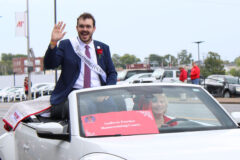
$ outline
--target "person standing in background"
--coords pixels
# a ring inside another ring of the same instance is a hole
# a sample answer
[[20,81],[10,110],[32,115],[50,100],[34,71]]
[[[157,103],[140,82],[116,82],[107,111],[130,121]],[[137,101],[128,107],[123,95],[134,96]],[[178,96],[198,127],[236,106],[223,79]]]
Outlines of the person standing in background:
[[179,80],[184,83],[187,83],[187,72],[183,66],[180,66],[179,69],[180,71]]
[[25,77],[24,80],[24,92],[27,100],[28,94],[28,77]]
[[200,79],[200,70],[198,66],[197,66],[195,62],[192,62],[191,77],[192,84],[197,84],[198,86]]

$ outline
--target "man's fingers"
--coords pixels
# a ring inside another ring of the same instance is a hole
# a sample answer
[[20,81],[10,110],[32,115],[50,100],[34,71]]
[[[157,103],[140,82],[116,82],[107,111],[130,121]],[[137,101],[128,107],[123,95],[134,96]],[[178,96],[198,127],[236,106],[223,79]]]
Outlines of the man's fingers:
[[65,36],[66,32],[65,31],[62,35],[62,38]]
[[53,30],[57,29],[57,24],[54,24]]
[[[66,24],[64,24],[61,29],[61,31],[62,33],[65,28]],[[65,33],[66,33],[66,32],[65,31]]]
[[58,29],[60,29],[63,23],[61,20],[60,23],[59,21],[56,27]]

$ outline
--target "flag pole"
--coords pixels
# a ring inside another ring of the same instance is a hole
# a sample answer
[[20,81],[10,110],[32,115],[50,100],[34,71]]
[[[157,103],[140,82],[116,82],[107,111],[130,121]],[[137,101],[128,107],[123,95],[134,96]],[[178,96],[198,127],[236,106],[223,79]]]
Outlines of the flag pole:
[[27,8],[26,12],[26,16],[27,30],[26,39],[27,37],[27,48],[28,62],[27,66],[28,76],[28,100],[31,100],[32,99],[31,88],[31,72],[33,65],[31,62],[30,55],[30,48],[29,33],[29,5],[28,0],[26,0],[26,4],[27,4],[26,8]]

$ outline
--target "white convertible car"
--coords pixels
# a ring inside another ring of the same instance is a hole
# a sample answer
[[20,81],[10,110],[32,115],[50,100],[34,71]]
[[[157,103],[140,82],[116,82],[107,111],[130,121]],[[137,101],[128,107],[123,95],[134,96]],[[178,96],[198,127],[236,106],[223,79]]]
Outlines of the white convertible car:
[[[6,116],[5,122],[12,128],[12,130],[0,136],[0,160],[211,160],[215,160],[238,159],[240,148],[240,130],[238,124],[231,117],[211,95],[200,86],[184,84],[143,84],[99,87],[74,91],[69,95],[69,119],[60,121],[54,121],[50,117],[46,117],[47,113],[41,113],[35,114],[40,111],[27,111],[27,105],[22,111],[16,104]],[[39,102],[46,107],[39,110],[43,111],[49,108],[43,102]],[[236,120],[239,120],[239,113],[234,113]],[[23,114],[23,110],[28,112]],[[15,122],[10,120],[15,118]],[[33,102],[37,104],[38,100]]]

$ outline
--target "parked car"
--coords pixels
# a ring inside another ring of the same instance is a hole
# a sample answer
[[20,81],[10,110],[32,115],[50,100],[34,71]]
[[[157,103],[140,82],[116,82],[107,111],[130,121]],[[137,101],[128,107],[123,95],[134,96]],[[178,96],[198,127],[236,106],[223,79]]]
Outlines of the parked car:
[[[211,95],[203,88],[199,85],[195,85],[175,83],[171,84],[161,83],[151,83],[147,84],[115,85],[109,86],[105,86],[72,91],[68,97],[69,103],[69,119],[65,120],[53,120],[40,115],[20,117],[25,112],[29,111],[26,106],[28,105],[31,110],[37,109],[43,102],[37,100],[21,102],[24,103],[24,109],[16,104],[2,119],[9,124],[15,123],[14,127],[8,132],[0,136],[0,159],[5,160],[50,159],[65,160],[69,159],[74,160],[88,160],[92,159],[117,160],[160,160],[158,159],[173,160],[179,159],[190,160],[198,159],[211,160],[215,159],[220,160],[235,159],[239,156],[240,140],[240,129],[237,122],[240,122],[239,112],[233,114],[235,121]],[[22,109],[19,115],[16,109]],[[13,116],[18,121],[11,121]],[[45,101],[49,102],[49,98]]]
[[126,84],[141,83],[151,83],[155,81],[157,79],[153,77],[152,78],[152,73],[139,73],[141,74],[136,74],[127,79],[123,81],[118,81],[117,84]]
[[209,75],[202,83],[202,84],[206,90],[214,96],[217,97],[223,97],[227,98],[232,97],[239,97],[240,95],[240,85],[239,78],[237,77],[232,76],[228,75]]
[[155,70],[155,73],[152,73],[154,74],[152,75],[156,77],[156,81],[154,82],[163,82],[172,83],[176,83],[180,82],[179,77],[180,73],[179,69],[167,68],[163,68],[165,69],[159,69]]
[[143,73],[152,73],[153,71],[154,70],[140,69],[126,69],[118,72],[117,81],[123,81],[127,79],[136,74]]
[[44,87],[48,86],[49,85],[53,85],[53,83],[38,83],[34,84],[31,88],[32,96],[33,98],[37,98],[41,96],[43,88]]
[[37,97],[41,96],[50,95],[51,95],[52,91],[54,90],[55,84],[56,83],[51,83],[44,85],[37,89],[39,90],[37,91],[36,92]]
[[180,82],[179,78],[180,72],[180,70],[178,69],[165,69],[161,80],[163,82],[168,82],[173,83]]
[[3,102],[7,102],[14,101],[14,100],[17,94],[18,95],[19,93],[23,93],[23,87],[7,87],[3,89],[2,89],[0,93],[0,101]]
[[14,100],[17,101],[25,100],[26,98],[25,91],[24,93],[24,88],[23,87],[19,87],[21,88],[17,88],[19,89],[15,91],[14,96]]

